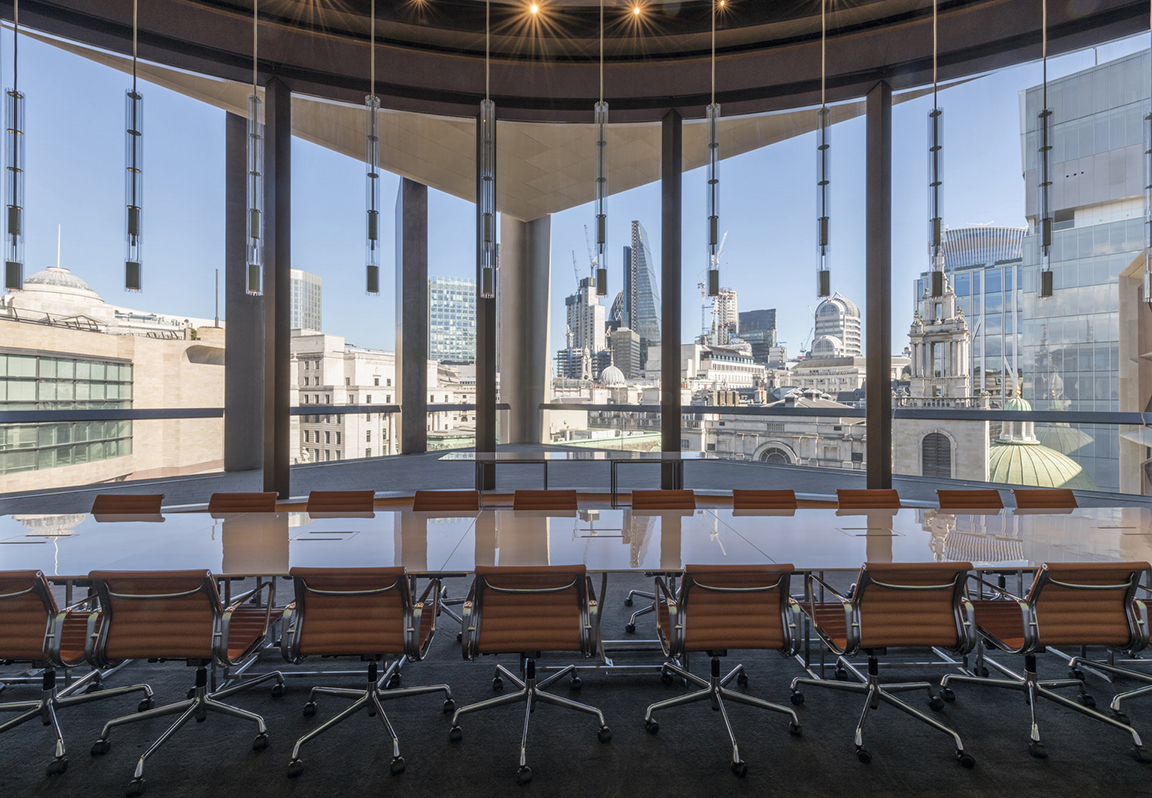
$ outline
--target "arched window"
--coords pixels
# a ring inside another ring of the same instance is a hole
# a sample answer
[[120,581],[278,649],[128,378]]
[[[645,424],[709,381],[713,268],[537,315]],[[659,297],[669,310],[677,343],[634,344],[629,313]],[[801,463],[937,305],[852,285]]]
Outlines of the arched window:
[[772,464],[780,464],[787,465],[791,464],[791,459],[785,451],[779,448],[770,448],[762,452],[759,458],[761,462]]
[[945,435],[938,432],[931,432],[923,438],[921,451],[922,473],[924,477],[952,479],[951,461],[951,440]]

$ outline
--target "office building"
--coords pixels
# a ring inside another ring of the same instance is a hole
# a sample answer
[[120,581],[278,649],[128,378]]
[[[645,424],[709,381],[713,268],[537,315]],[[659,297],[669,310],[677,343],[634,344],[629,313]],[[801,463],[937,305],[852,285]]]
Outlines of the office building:
[[856,357],[862,355],[861,317],[859,309],[854,302],[837,293],[821,302],[815,310],[814,338],[810,357]]
[[593,278],[585,277],[580,279],[577,292],[565,298],[565,304],[567,328],[572,334],[572,346],[578,349],[586,349],[594,353],[603,351],[607,348],[606,335],[605,309],[596,293]]
[[762,364],[766,364],[774,362],[772,350],[777,346],[776,309],[760,309],[749,311],[741,311],[738,315],[739,338],[749,344],[752,348],[753,361]]
[[660,344],[660,300],[657,290],[657,279],[646,232],[640,222],[633,220],[631,228],[631,245],[624,247],[624,283],[623,312],[621,324],[635,330],[640,337],[642,366],[646,367],[649,348]]
[[642,373],[640,362],[640,337],[636,332],[626,327],[622,327],[611,331],[608,335],[609,345],[613,363],[627,379],[635,379],[640,377]]
[[430,277],[428,285],[428,307],[429,359],[439,362],[458,364],[470,364],[475,362],[476,306],[476,286],[474,280],[442,277]]
[[298,330],[320,331],[322,327],[322,282],[319,276],[297,269],[290,269],[290,280],[291,301],[290,310],[290,329]]

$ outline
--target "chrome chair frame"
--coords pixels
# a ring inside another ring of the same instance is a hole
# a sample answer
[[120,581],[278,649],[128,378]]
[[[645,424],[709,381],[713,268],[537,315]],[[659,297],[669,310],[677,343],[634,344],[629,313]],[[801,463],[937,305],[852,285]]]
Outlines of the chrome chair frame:
[[[41,680],[41,697],[37,700],[0,703],[0,711],[21,713],[0,724],[0,733],[14,729],[35,718],[39,718],[45,726],[52,726],[56,741],[53,761],[46,767],[46,776],[62,774],[67,770],[66,750],[56,711],[72,706],[89,703],[142,690],[144,697],[137,706],[140,711],[149,710],[153,694],[149,685],[143,684],[111,688],[98,691],[105,673],[96,667],[66,687],[57,690],[57,670],[65,670],[79,663],[64,661],[61,649],[64,623],[69,614],[83,612],[82,607],[87,607],[86,634],[90,639],[100,621],[100,610],[95,606],[96,596],[90,596],[63,609],[57,609],[42,573],[37,572],[37,580],[26,590],[0,595],[0,600],[34,592],[40,598],[46,612],[47,621],[44,638],[43,660],[33,662],[44,665]],[[88,690],[86,694],[74,695],[82,689]]]
[[[306,577],[294,576],[295,600],[285,611],[281,641],[282,653],[286,661],[297,665],[306,658],[300,652],[300,630],[306,619],[307,593],[355,596],[376,595],[399,589],[407,594],[408,600],[404,602],[404,661],[418,661],[424,658],[435,635],[441,590],[440,579],[431,579],[417,602],[412,601],[415,577],[404,576],[388,587],[369,590],[330,591],[307,587]],[[444,684],[385,690],[384,686],[397,665],[387,668],[383,678],[378,677],[378,658],[368,658],[367,687],[360,689],[316,686],[311,689],[303,711],[306,717],[314,716],[317,708],[316,697],[320,695],[355,698],[354,702],[336,715],[298,739],[293,748],[288,768],[288,778],[296,778],[303,772],[304,767],[299,755],[302,746],[363,709],[370,715],[379,715],[392,741],[393,755],[389,769],[393,775],[401,774],[407,765],[400,754],[398,737],[383,708],[383,701],[399,698],[441,692],[445,695],[443,712],[452,712],[455,706],[449,686]],[[420,641],[421,621],[426,610],[431,613],[429,634]]]
[[[1082,656],[1075,656],[1069,662],[1070,676],[1083,680],[1085,674],[1079,669],[1082,665],[1091,670],[1097,670],[1116,675],[1125,676],[1147,683],[1146,686],[1117,693],[1110,702],[1109,709],[1113,718],[1127,725],[1129,720],[1122,710],[1122,703],[1128,700],[1152,694],[1152,675],[1132,668],[1118,666],[1110,662],[1105,663]],[[1147,606],[1138,600],[1136,608],[1138,622],[1144,630],[1144,645],[1125,648],[1119,652],[1130,657],[1146,646],[1149,628]],[[1138,589],[1152,595],[1152,589],[1139,584]]]
[[[983,645],[978,653],[977,670],[986,662],[1008,678],[989,678],[968,673],[945,675],[941,681],[941,697],[948,702],[956,699],[950,685],[955,682],[1018,690],[1024,692],[1030,709],[1031,723],[1029,753],[1040,760],[1048,757],[1042,742],[1036,716],[1036,698],[1043,698],[1124,731],[1131,736],[1134,746],[1132,753],[1136,760],[1143,763],[1152,763],[1152,752],[1145,749],[1138,733],[1120,719],[1106,715],[1094,709],[1094,701],[1088,693],[1081,678],[1040,680],[1036,670],[1036,654],[1045,651],[1040,639],[1036,606],[1047,584],[1086,590],[1115,590],[1126,587],[1126,612],[1129,630],[1129,641],[1123,650],[1134,651],[1146,645],[1148,638],[1148,619],[1146,606],[1134,596],[1142,572],[1135,572],[1129,583],[1112,585],[1081,585],[1062,582],[1051,578],[1046,562],[1041,567],[1026,599],[1019,598],[1008,591],[975,576],[970,578],[1006,601],[1015,601],[1019,606],[1022,616],[1024,644],[1018,648],[1011,646],[984,629],[979,629],[983,642],[1008,653],[1024,654],[1024,674],[1018,674],[993,660],[985,658]],[[1077,687],[1080,691],[1080,704],[1054,691],[1066,687]]]
[[[596,716],[599,724],[597,736],[601,743],[611,741],[612,734],[601,711],[594,707],[546,692],[545,688],[567,675],[571,675],[573,689],[581,686],[575,665],[569,665],[544,679],[537,681],[535,655],[521,656],[522,679],[502,665],[497,665],[493,686],[496,690],[502,689],[502,679],[506,678],[519,688],[516,692],[498,696],[456,709],[451,720],[450,741],[457,742],[463,738],[459,718],[465,714],[523,702],[525,706],[517,779],[518,784],[527,784],[531,779],[531,769],[527,766],[526,753],[530,719],[537,703],[548,704]],[[530,595],[561,592],[576,587],[582,628],[580,655],[588,659],[596,655],[595,641],[598,637],[598,607],[591,579],[586,574],[565,585],[552,588],[518,589],[494,587],[481,575],[477,575],[463,606],[462,647],[464,659],[473,661],[479,653],[479,637],[481,628],[483,595],[486,590],[502,593]]]
[[[727,685],[735,678],[741,686],[748,682],[743,664],[739,664],[725,676],[720,676],[720,659],[727,651],[707,651],[712,662],[709,680],[698,677],[674,661],[666,661],[663,672],[677,675],[702,689],[651,704],[645,713],[645,729],[652,734],[657,734],[660,725],[651,717],[655,711],[707,700],[713,709],[720,712],[732,746],[732,769],[740,778],[747,774],[747,766],[740,756],[738,744],[724,704],[724,699],[790,716],[789,732],[796,737],[802,734],[799,718],[793,709],[729,689]],[[685,633],[690,616],[687,599],[693,589],[732,593],[754,593],[780,589],[785,600],[781,602],[780,613],[785,645],[781,652],[784,658],[792,658],[798,651],[798,638],[796,634],[800,612],[798,604],[788,594],[791,573],[782,573],[774,584],[761,587],[725,587],[704,585],[687,572],[683,574],[678,598],[674,591],[669,589],[661,576],[655,579],[655,592],[662,597],[668,612],[669,637],[657,624],[658,634],[665,656],[675,660],[687,655]]]
[[[131,723],[179,713],[177,720],[154,741],[138,759],[131,782],[126,792],[128,798],[142,795],[145,789],[144,769],[145,761],[191,719],[203,722],[211,712],[254,722],[259,732],[253,741],[253,751],[263,751],[268,745],[267,729],[262,716],[218,700],[274,678],[273,698],[284,695],[284,676],[277,670],[209,692],[207,665],[229,668],[244,664],[258,654],[269,637],[273,623],[272,615],[275,598],[275,583],[270,581],[236,598],[226,608],[221,605],[213,576],[207,573],[200,587],[195,590],[172,594],[120,594],[111,592],[105,582],[93,578],[93,586],[107,616],[97,633],[89,636],[87,656],[94,666],[103,668],[117,663],[107,655],[108,631],[113,625],[112,598],[134,600],[162,599],[204,593],[211,606],[214,616],[212,658],[188,662],[196,665],[195,684],[185,700],[143,711],[135,715],[115,718],[106,723],[91,750],[92,757],[108,753],[111,747],[108,737],[113,728]],[[265,602],[265,625],[263,633],[238,657],[230,658],[228,652],[229,628],[234,612],[245,602],[266,589],[269,594]]]
[[[889,589],[915,591],[939,590],[952,586],[957,645],[947,651],[958,656],[970,652],[976,643],[974,609],[964,594],[964,573],[958,574],[954,582],[935,585],[891,585],[873,579],[865,564],[849,596],[844,596],[814,574],[808,574],[808,608],[805,612],[818,636],[837,657],[837,664],[863,680],[859,683],[800,677],[791,682],[791,704],[800,705],[804,703],[804,696],[798,689],[801,684],[841,691],[866,694],[866,700],[855,729],[854,743],[858,760],[866,764],[871,761],[871,755],[863,746],[863,728],[869,712],[875,710],[884,702],[951,737],[955,743],[957,761],[966,768],[974,767],[975,759],[964,748],[961,738],[954,730],[896,697],[897,693],[926,689],[929,695],[929,707],[935,711],[943,709],[945,702],[935,695],[931,682],[881,683],[879,676],[879,664],[875,649],[862,647],[861,607],[868,586],[872,584]],[[846,624],[846,646],[842,649],[816,624],[815,597],[817,584],[841,603],[845,612]],[[868,673],[863,674],[846,658],[863,651],[868,655]]]

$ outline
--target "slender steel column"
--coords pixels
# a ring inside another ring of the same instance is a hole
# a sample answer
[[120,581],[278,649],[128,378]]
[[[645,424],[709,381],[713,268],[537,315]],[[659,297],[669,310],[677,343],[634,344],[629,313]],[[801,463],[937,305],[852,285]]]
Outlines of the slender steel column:
[[499,331],[500,396],[510,407],[505,438],[509,443],[543,443],[547,434],[543,420],[547,414],[538,407],[550,394],[549,376],[550,326],[550,215],[526,223],[503,213],[500,219],[500,293],[498,299],[503,319],[514,319],[515,323],[501,325]]
[[[661,176],[661,450],[681,452],[681,300],[682,240],[682,115],[671,109],[662,121]],[[662,488],[674,488],[674,471],[671,463],[662,467]]]
[[872,489],[890,489],[892,484],[891,271],[891,188],[892,144],[891,113],[892,103],[891,86],[880,81],[868,93],[866,99],[866,355],[867,376],[866,387],[866,452],[867,488]]
[[403,177],[398,190],[395,212],[396,281],[395,300],[395,357],[396,392],[402,405],[401,426],[399,433],[400,454],[411,454],[427,452],[429,323],[428,314],[428,230],[427,186]]
[[264,283],[264,395],[263,486],[265,491],[275,491],[282,500],[288,498],[290,486],[290,315],[291,221],[291,92],[286,84],[274,77],[265,84],[265,166],[264,189],[265,212]]
[[[478,295],[476,313],[476,452],[494,452],[496,448],[496,331],[497,299],[482,299]],[[476,212],[477,216],[476,239],[476,285],[481,286],[482,242],[482,220],[479,201],[482,189],[480,116],[477,114],[476,155]],[[487,490],[495,489],[495,471],[491,468],[484,468],[483,487]],[[500,282],[497,276],[497,295],[500,288]]]
[[227,355],[225,362],[224,467],[227,472],[260,469],[262,462],[262,442],[263,382],[252,377],[263,372],[263,350],[264,333],[263,304],[261,299],[247,294],[246,235],[246,166],[247,118],[229,112],[226,116],[225,191],[225,342]]

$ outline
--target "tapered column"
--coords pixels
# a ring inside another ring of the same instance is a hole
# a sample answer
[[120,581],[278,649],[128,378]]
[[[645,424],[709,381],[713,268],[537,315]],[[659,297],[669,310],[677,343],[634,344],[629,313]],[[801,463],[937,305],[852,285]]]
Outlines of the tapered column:
[[[661,180],[661,438],[661,450],[679,452],[681,448],[681,310],[682,200],[682,116],[672,109],[662,119]],[[662,467],[662,488],[674,488],[673,469],[670,464]]]
[[247,118],[228,112],[225,121],[226,132],[225,171],[225,345],[226,349],[225,370],[224,463],[225,471],[240,471],[260,469],[263,459],[262,421],[263,407],[263,381],[252,377],[264,371],[264,325],[262,299],[247,294],[246,221],[246,174]]
[[545,443],[544,412],[538,408],[549,397],[550,307],[550,216],[543,217],[526,223],[502,213],[500,224],[500,289],[499,300],[502,319],[514,321],[500,325],[499,342],[500,398],[510,406],[509,421],[505,439],[510,443]]
[[398,190],[395,212],[396,279],[395,302],[395,344],[397,392],[402,408],[399,444],[401,455],[427,452],[428,364],[429,341],[428,298],[428,229],[427,186],[402,177]]
[[265,237],[263,277],[264,285],[264,351],[263,486],[265,491],[275,491],[282,500],[288,498],[290,485],[290,315],[291,221],[291,91],[279,78],[272,78],[265,86],[265,150],[264,169]]
[[866,453],[867,487],[871,489],[891,489],[892,483],[891,273],[891,170],[892,156],[891,109],[892,101],[890,85],[880,81],[868,94],[866,100],[866,347],[867,380],[866,385]]
[[[476,452],[494,452],[496,448],[496,329],[497,300],[482,298],[478,294],[476,308]],[[482,220],[479,200],[482,188],[480,117],[478,113],[477,117],[476,154],[476,212],[477,216],[476,237],[476,286],[482,286]],[[483,480],[484,490],[495,489],[495,471],[486,467]],[[501,286],[497,278],[497,292]]]

